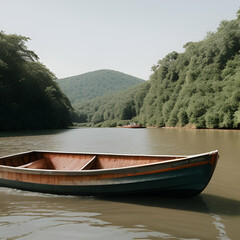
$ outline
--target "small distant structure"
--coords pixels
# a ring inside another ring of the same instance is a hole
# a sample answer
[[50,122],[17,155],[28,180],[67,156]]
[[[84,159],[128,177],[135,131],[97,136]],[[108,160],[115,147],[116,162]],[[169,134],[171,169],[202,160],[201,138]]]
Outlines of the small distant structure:
[[123,128],[142,128],[144,127],[140,124],[138,124],[134,122],[127,125],[124,125]]

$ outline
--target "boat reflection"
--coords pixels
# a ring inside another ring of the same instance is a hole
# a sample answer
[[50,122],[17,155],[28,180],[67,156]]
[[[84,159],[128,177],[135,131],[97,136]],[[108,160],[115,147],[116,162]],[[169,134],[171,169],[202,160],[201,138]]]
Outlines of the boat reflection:
[[141,205],[148,206],[164,208],[175,209],[189,211],[193,211],[203,213],[210,213],[214,212],[215,214],[236,216],[240,216],[240,201],[219,196],[212,195],[207,193],[203,193],[193,198],[182,198],[184,199],[178,198],[164,198],[156,196],[157,197],[151,196],[127,196],[119,197],[97,198],[99,199],[103,199],[108,201],[112,201],[128,203]]

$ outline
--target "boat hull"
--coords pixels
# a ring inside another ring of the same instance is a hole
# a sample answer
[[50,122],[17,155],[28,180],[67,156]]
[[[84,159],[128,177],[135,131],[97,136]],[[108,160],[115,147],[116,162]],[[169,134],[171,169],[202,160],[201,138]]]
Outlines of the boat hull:
[[[43,184],[4,179],[0,179],[0,186],[14,188],[23,190],[56,194],[73,195],[139,195],[143,194],[160,195],[187,197],[199,194],[207,186],[210,172],[211,172],[211,166],[204,165],[200,167],[203,169],[186,169],[174,171],[174,173],[159,173],[148,176],[144,176],[144,181],[141,176],[129,177],[125,179],[125,183],[117,183],[123,180],[118,178],[113,180],[109,180],[102,184],[88,185],[83,184],[79,185],[65,185]],[[200,177],[203,181],[198,181]]]
[[173,160],[162,163],[151,164],[125,168],[96,170],[72,171],[33,170],[0,166],[0,186],[20,189],[30,191],[58,194],[71,195],[125,195],[140,194],[159,195],[179,197],[189,197],[197,195],[205,189],[211,178],[217,162],[218,157],[217,152],[213,152],[205,155],[199,155],[184,159],[180,161]]
[[123,128],[145,128],[141,125],[124,125]]

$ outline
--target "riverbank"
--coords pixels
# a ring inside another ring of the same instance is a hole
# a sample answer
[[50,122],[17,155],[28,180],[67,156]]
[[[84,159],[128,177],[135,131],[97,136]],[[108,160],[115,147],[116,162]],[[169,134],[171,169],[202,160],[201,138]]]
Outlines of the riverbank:
[[[141,128],[156,129],[162,129],[160,128],[167,129],[184,129],[201,130],[238,130],[236,131],[240,130],[240,129],[236,128],[229,129],[225,128],[197,128],[196,125],[192,124],[188,124],[188,125],[180,127],[181,126],[173,126],[175,127],[169,126],[160,127],[156,126],[147,126],[141,125]],[[82,128],[109,128],[126,128],[123,126],[128,126],[126,125],[112,125],[108,126],[103,124],[102,125],[100,124],[94,125],[87,123],[75,123],[73,124],[74,125],[67,127],[71,129]]]

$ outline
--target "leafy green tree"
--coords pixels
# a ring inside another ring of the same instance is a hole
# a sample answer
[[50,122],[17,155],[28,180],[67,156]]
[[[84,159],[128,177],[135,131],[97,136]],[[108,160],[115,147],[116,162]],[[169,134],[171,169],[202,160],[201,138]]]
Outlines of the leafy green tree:
[[63,128],[71,124],[71,115],[73,111],[72,107],[68,99],[61,91],[55,81],[56,77],[42,64],[38,62],[38,56],[32,51],[28,50],[25,43],[30,39],[26,37],[17,35],[8,35],[3,32],[0,32],[0,130],[40,129],[45,128]]
[[188,117],[187,113],[185,109],[181,108],[177,115],[178,119],[179,126],[182,127],[188,124],[189,120],[188,122]]

